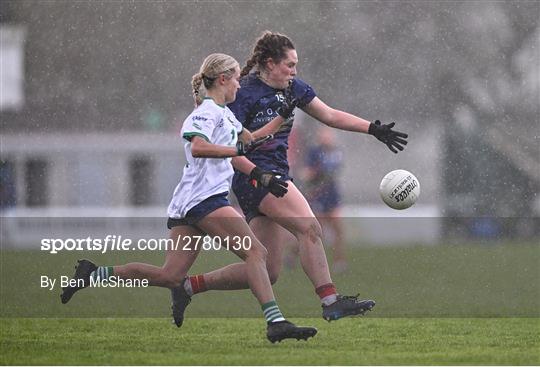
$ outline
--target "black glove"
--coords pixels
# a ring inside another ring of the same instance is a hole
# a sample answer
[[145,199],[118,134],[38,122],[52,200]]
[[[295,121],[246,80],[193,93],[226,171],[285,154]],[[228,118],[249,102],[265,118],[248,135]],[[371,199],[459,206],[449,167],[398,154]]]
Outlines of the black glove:
[[368,131],[369,134],[374,135],[377,139],[386,144],[389,149],[394,153],[398,153],[399,152],[395,149],[396,147],[399,151],[403,151],[404,147],[407,143],[408,134],[393,130],[391,129],[395,126],[395,122],[388,124],[383,124],[378,120],[374,121],[376,122],[370,124]]
[[274,135],[270,134],[263,137],[253,140],[250,142],[246,144],[240,140],[236,143],[237,153],[240,156],[244,155],[253,151],[257,149],[262,145],[269,140],[273,139],[273,136]]
[[274,196],[279,197],[283,197],[288,191],[288,183],[280,179],[280,177],[275,174],[271,172],[264,171],[258,167],[255,167],[250,174],[250,179],[253,186],[257,187],[261,186],[268,189]]
[[284,101],[283,101],[281,106],[277,109],[277,113],[281,116],[286,120],[290,117],[293,111],[297,106],[299,102],[299,99],[295,98],[292,89],[292,79],[288,86],[283,93],[284,97]]

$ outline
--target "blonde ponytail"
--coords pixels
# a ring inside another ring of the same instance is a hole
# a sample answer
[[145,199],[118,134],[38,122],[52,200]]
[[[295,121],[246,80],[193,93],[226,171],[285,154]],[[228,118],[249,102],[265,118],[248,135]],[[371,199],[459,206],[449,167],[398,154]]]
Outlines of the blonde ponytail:
[[232,57],[228,55],[219,53],[215,53],[206,57],[197,74],[193,75],[191,84],[192,86],[192,93],[196,106],[200,105],[203,101],[206,94],[206,90],[210,89],[214,86],[214,81],[218,78],[220,74],[225,74],[229,79],[234,73],[236,68],[239,68],[239,63]]
[[192,86],[192,94],[194,99],[195,105],[195,107],[199,106],[203,101],[205,94],[205,92],[203,84],[203,77],[201,73],[196,73],[198,74],[193,75],[191,84]]

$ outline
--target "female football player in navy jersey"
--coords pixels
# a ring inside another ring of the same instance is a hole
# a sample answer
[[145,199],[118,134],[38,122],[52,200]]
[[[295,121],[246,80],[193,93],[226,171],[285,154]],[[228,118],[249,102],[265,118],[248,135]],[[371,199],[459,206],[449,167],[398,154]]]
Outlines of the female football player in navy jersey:
[[[233,190],[252,230],[268,250],[267,265],[271,282],[276,281],[282,265],[282,236],[284,229],[290,232],[298,239],[301,264],[321,300],[323,311],[323,318],[329,321],[352,315],[364,314],[376,304],[371,300],[360,300],[356,297],[339,295],[332,281],[321,237],[321,228],[307,201],[291,180],[287,158],[288,139],[293,123],[293,114],[281,127],[272,140],[245,156],[258,166],[250,176],[236,170],[233,180]],[[291,92],[297,100],[297,106],[312,117],[329,126],[334,128],[373,135],[395,153],[402,150],[407,143],[407,134],[393,130],[395,123],[383,124],[378,120],[373,123],[343,111],[332,108],[319,99],[311,86],[296,77],[298,58],[294,45],[286,35],[266,31],[256,42],[253,52],[241,73],[241,88],[235,101],[228,106],[246,129],[255,130],[265,126],[276,116],[279,105],[287,92]],[[193,294],[212,289],[247,289],[246,267],[239,262],[205,274],[187,278],[184,284]],[[280,198],[268,194],[270,190],[253,185],[253,178],[261,172],[272,172],[288,182],[288,193]],[[196,279],[204,279],[204,284],[197,283]]]
[[321,223],[324,232],[330,229],[333,239],[331,243],[333,254],[333,264],[332,269],[334,273],[340,273],[346,270],[347,266],[347,262],[345,254],[345,246],[343,236],[343,226],[340,209],[341,196],[337,179],[338,175],[343,163],[343,151],[336,145],[335,136],[332,129],[322,125],[317,131],[317,136],[314,145],[310,146],[305,157],[305,167],[302,174],[303,181],[306,187],[306,197],[317,218]]
[[[236,238],[243,240],[250,239],[241,246],[230,246],[230,250],[244,260],[246,282],[261,305],[267,324],[267,337],[272,342],[288,338],[303,339],[314,336],[318,330],[308,327],[299,327],[285,320],[276,303],[266,266],[267,251],[254,235],[245,220],[229,203],[227,197],[233,172],[231,161],[235,167],[253,176],[259,184],[271,190],[274,195],[283,196],[287,191],[285,182],[275,178],[275,174],[251,171],[256,167],[242,156],[257,147],[264,139],[249,141],[252,137],[275,132],[284,120],[290,116],[294,108],[295,100],[283,99],[279,106],[279,116],[264,128],[251,133],[240,124],[226,104],[234,101],[239,88],[240,68],[235,59],[225,54],[212,54],[205,59],[198,74],[193,76],[192,84],[196,108],[184,122],[181,134],[184,141],[184,149],[187,161],[181,180],[175,190],[168,209],[168,226],[171,238],[180,246],[167,250],[165,262],[162,267],[141,263],[132,263],[115,266],[97,266],[88,260],[79,260],[74,277],[78,285],[65,287],[61,296],[62,303],[67,303],[75,292],[97,281],[108,281],[120,279],[145,279],[149,285],[171,288],[174,321],[179,328],[182,324],[184,311],[189,299],[182,282],[201,249],[195,241],[207,234],[212,237],[219,237],[228,243]],[[238,141],[238,136],[244,140]]]

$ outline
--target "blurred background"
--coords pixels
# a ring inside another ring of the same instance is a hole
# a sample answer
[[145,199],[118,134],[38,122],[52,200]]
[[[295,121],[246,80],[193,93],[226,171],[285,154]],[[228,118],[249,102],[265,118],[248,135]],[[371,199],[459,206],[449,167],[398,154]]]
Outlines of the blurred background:
[[[533,220],[540,214],[540,152],[539,148],[540,50],[539,3],[530,1],[432,2],[300,2],[78,1],[8,1],[1,1],[1,92],[0,105],[1,151],[1,205],[4,216],[101,216],[102,210],[122,217],[126,213],[162,217],[173,190],[180,177],[183,160],[178,130],[191,109],[190,80],[206,55],[217,51],[231,54],[242,63],[249,57],[254,41],[266,28],[290,35],[299,54],[299,77],[310,83],[325,103],[369,120],[396,121],[398,129],[410,133],[410,142],[405,152],[395,156],[372,137],[338,131],[339,144],[346,152],[339,182],[344,198],[345,217],[417,217],[440,218],[425,235],[427,242],[444,235],[537,237],[538,230]],[[400,168],[414,172],[421,182],[422,194],[416,206],[403,213],[385,208],[377,193],[380,180],[388,171]],[[296,169],[319,123],[298,112],[295,138],[290,152]]]
[[[397,121],[397,129],[410,134],[408,149],[396,156],[371,136],[336,131],[344,161],[339,176],[349,268],[334,279],[346,295],[358,291],[378,301],[377,316],[537,316],[540,309],[540,222],[540,111],[540,3],[535,1],[388,1],[366,2],[338,1],[182,1],[0,1],[0,100],[1,312],[2,316],[166,316],[168,311],[168,293],[161,289],[85,291],[69,308],[60,305],[57,295],[39,287],[39,276],[70,275],[76,258],[88,257],[103,265],[139,261],[161,264],[162,252],[89,254],[66,252],[53,255],[40,251],[17,251],[21,248],[39,248],[40,238],[96,237],[115,233],[136,238],[167,237],[165,225],[166,208],[185,164],[179,133],[183,119],[193,110],[189,80],[209,53],[229,53],[243,64],[250,54],[256,38],[266,29],[290,35],[299,55],[298,77],[310,83],[325,103],[370,120]],[[416,205],[404,211],[392,211],[381,202],[378,191],[381,178],[393,169],[408,169],[419,178],[422,193]],[[288,282],[278,281],[275,290],[287,315],[318,316],[320,309],[309,282],[298,267],[283,270]],[[233,298],[217,292],[196,300],[188,315],[258,316],[258,308],[248,290]],[[298,111],[290,151],[295,181],[301,186],[307,148],[315,141],[318,122]],[[237,260],[223,251],[201,255],[192,271],[201,272]]]

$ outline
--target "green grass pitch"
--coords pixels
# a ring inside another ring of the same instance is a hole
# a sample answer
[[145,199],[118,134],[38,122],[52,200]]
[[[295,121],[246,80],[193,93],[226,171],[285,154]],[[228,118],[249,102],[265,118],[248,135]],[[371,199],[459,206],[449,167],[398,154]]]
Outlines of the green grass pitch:
[[467,365],[476,364],[499,365],[540,365],[539,319],[516,318],[512,319],[432,318],[395,319],[381,318],[348,319],[329,324],[320,319],[295,319],[299,323],[313,325],[319,329],[319,335],[308,341],[287,340],[272,345],[264,337],[264,322],[259,319],[196,318],[188,320],[180,330],[170,324],[168,319],[1,319],[2,338],[0,363],[4,364],[43,365],[109,365],[364,365],[396,365],[401,364],[426,365]]
[[[39,288],[39,275],[57,276],[72,273],[75,260],[81,257],[91,258],[100,264],[109,265],[135,261],[144,261],[159,265],[164,257],[161,253],[121,253],[99,254],[64,253],[53,255],[30,251],[2,250],[0,272],[0,364],[36,365],[172,365],[425,365],[540,365],[540,247],[535,244],[514,244],[385,248],[367,247],[349,249],[350,270],[333,278],[339,289],[346,294],[360,293],[377,301],[377,307],[365,317],[351,318],[329,323],[322,320],[320,306],[311,286],[301,269],[284,269],[274,289],[281,309],[294,323],[318,327],[319,335],[308,341],[287,340],[273,345],[265,339],[265,325],[258,305],[249,291],[213,292],[195,296],[187,311],[185,325],[179,330],[170,323],[168,291],[160,288],[137,289],[99,289],[83,290],[67,305],[60,305],[58,288],[52,291]],[[201,253],[191,274],[236,260],[224,252]]]

